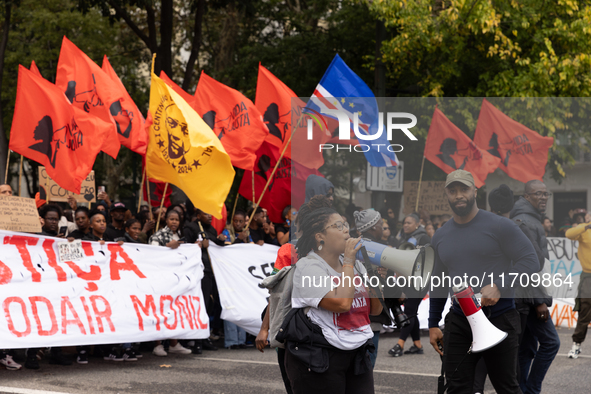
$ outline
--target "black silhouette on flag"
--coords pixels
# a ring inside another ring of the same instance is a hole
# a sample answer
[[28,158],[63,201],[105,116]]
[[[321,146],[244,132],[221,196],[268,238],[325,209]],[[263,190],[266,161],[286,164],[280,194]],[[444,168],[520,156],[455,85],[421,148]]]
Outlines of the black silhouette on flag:
[[[436,155],[442,162],[451,167],[455,170],[458,169],[464,169],[468,159],[468,156],[458,155],[459,152],[457,148],[457,141],[452,138],[446,138],[442,143],[440,147],[440,152],[442,153]],[[462,163],[458,168],[455,160],[454,155],[465,158]]]
[[123,109],[119,100],[111,105],[109,110],[115,121],[116,127],[118,133],[125,138],[129,138],[132,128],[132,124],[134,117],[133,113]]
[[53,139],[54,134],[53,125],[51,117],[46,115],[38,123],[34,131],[34,139],[39,142],[29,147],[31,149],[39,152],[47,156],[52,167],[55,168],[55,166],[57,151],[59,147],[58,142]]

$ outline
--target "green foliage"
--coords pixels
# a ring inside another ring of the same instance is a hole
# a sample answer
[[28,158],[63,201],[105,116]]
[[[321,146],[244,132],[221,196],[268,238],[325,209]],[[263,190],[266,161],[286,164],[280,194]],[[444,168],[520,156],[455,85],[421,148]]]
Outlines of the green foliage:
[[[498,1],[458,0],[416,0],[412,1],[378,1],[368,2],[371,9],[396,36],[383,43],[383,61],[387,65],[391,83],[395,86],[419,86],[423,96],[522,97],[589,97],[591,93],[591,10],[585,1],[561,0],[552,2],[503,0]],[[563,107],[553,112],[546,101],[536,101],[528,107],[536,116],[527,126],[545,135],[562,138],[566,133],[576,149],[588,150],[591,137],[587,127],[565,129],[569,114],[585,109],[589,106]],[[549,162],[553,176],[558,179],[564,176],[563,167],[574,164],[573,147],[555,144],[550,153]]]

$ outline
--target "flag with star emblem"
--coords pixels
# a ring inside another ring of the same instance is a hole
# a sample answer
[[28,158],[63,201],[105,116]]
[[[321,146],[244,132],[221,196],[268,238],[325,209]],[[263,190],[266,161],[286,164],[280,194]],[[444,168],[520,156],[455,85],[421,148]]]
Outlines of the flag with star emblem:
[[304,112],[320,114],[324,117],[335,118],[326,111],[337,110],[345,114],[349,119],[352,128],[356,117],[358,121],[358,133],[368,138],[360,139],[359,143],[364,143],[369,146],[369,150],[363,152],[367,160],[373,167],[397,166],[398,160],[395,153],[387,149],[390,144],[387,138],[387,133],[383,129],[379,137],[374,138],[379,132],[379,110],[374,94],[364,81],[351,70],[337,53],[311,97]]
[[182,190],[197,208],[218,218],[222,218],[222,208],[233,181],[235,173],[230,158],[219,140],[211,129],[190,105],[161,79],[152,72],[151,79],[150,104],[149,126],[149,142],[146,157],[148,178],[174,184]]

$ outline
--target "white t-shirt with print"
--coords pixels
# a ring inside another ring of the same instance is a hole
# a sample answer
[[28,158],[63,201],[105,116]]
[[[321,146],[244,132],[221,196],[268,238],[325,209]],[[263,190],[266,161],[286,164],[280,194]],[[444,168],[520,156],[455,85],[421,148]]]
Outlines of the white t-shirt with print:
[[320,302],[332,288],[330,283],[336,278],[342,278],[340,274],[331,267],[319,256],[311,251],[307,256],[298,261],[293,279],[292,308],[299,308],[310,307],[307,316],[322,329],[324,336],[331,345],[342,350],[351,350],[359,348],[369,339],[373,337],[369,319],[370,305],[370,300],[367,290],[361,282],[367,272],[360,262],[355,263],[355,276],[360,278],[354,283],[362,285],[356,287],[353,301],[350,311],[345,313],[337,313],[326,310],[318,306]]

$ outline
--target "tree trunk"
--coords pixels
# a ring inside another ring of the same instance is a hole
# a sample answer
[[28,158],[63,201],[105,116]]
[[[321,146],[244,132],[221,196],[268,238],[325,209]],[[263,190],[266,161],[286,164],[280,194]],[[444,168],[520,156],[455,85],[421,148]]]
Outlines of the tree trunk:
[[[11,13],[12,7],[11,2],[5,2],[5,18],[1,41],[0,42],[0,91],[2,91],[3,73],[6,48],[7,48],[10,26]],[[6,163],[9,152],[8,146],[9,146],[5,131],[3,127],[3,105],[0,99],[0,175],[3,179],[3,183],[7,183],[7,179],[4,179],[4,175],[6,170]]]
[[202,25],[203,17],[205,10],[205,0],[198,0],[197,7],[195,14],[195,22],[191,51],[186,67],[182,87],[185,91],[189,90],[191,85],[194,67],[198,57],[202,39]]
[[160,71],[164,71],[168,76],[172,78],[172,51],[173,29],[173,0],[162,0],[161,5],[160,32],[160,44],[158,51],[157,59],[160,58],[158,63],[160,67]]

